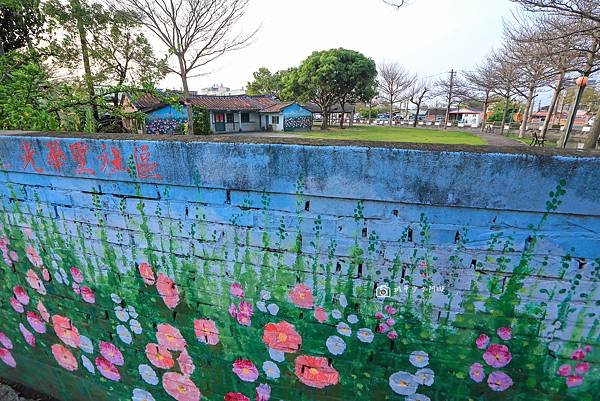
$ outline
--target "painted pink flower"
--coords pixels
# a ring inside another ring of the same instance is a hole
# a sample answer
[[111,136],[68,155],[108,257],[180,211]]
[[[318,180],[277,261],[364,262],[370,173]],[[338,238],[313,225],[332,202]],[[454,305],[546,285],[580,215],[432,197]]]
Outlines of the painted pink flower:
[[49,323],[50,319],[50,315],[41,300],[39,300],[37,305],[37,309],[39,313],[43,320]]
[[52,316],[52,321],[53,327],[57,335],[65,344],[70,346],[74,348],[79,348],[81,343],[80,336],[77,329],[71,322],[68,318],[58,315]]
[[31,269],[29,269],[26,274],[26,280],[31,287],[33,289],[37,292],[42,295],[46,295],[47,292],[43,283],[39,278],[37,274]]
[[18,262],[19,259],[17,253],[14,251],[10,251],[9,254],[9,258],[14,262]]
[[103,357],[96,357],[95,362],[96,366],[101,374],[103,376],[107,379],[113,381],[120,381],[120,375],[115,365]]
[[33,329],[34,331],[40,334],[44,334],[46,331],[46,326],[44,321],[34,312],[27,312],[26,315],[27,320],[30,325]]
[[321,307],[317,307],[315,310],[314,315],[315,319],[320,323],[323,323],[328,320],[328,315],[326,311],[322,308]]
[[485,373],[483,365],[479,363],[475,363],[470,366],[469,374],[472,380],[478,383],[480,383],[484,380],[485,376]]
[[487,381],[490,388],[494,391],[500,392],[506,390],[513,385],[513,380],[508,375],[504,373],[499,371],[495,371],[490,374]]
[[72,283],[72,288],[74,292],[76,295],[80,295],[80,291],[81,292],[79,284],[75,282]]
[[581,362],[583,363],[578,363],[575,367],[575,371],[580,374],[582,374],[588,372],[590,368],[590,366],[588,362]]
[[386,324],[391,327],[392,326],[394,326],[396,322],[393,318],[389,318],[386,320]]
[[26,291],[21,287],[17,285],[13,288],[13,292],[16,299],[23,305],[28,305],[30,301],[30,298]]
[[82,274],[81,271],[74,266],[70,268],[70,272],[74,282],[78,283],[82,283],[84,279]]
[[490,341],[490,339],[487,335],[483,334],[482,334],[475,340],[478,349],[485,349],[488,345]]
[[168,308],[173,309],[179,304],[179,293],[178,288],[174,282],[168,277],[162,273],[159,273],[156,285],[158,292],[161,296],[165,304]]
[[488,348],[484,354],[483,357],[487,364],[495,368],[502,368],[510,363],[512,356],[507,346],[503,345],[495,344],[491,344]]
[[12,308],[18,313],[23,313],[24,311],[23,305],[16,299],[14,298],[10,298],[10,303]]
[[267,401],[270,399],[271,395],[271,389],[269,385],[267,384],[260,384],[256,389],[256,401]]
[[58,364],[63,368],[69,371],[75,371],[78,367],[77,359],[73,355],[67,348],[60,344],[55,344],[51,346],[51,350],[54,357]]
[[271,349],[288,353],[294,353],[298,351],[302,343],[302,338],[295,329],[295,326],[285,321],[282,321],[276,324],[270,323],[265,325],[262,338],[264,343]]
[[386,305],[385,304],[384,309],[389,315],[393,315],[397,313],[397,310],[389,305]]
[[497,331],[498,336],[503,340],[506,341],[510,340],[512,337],[512,332],[510,328],[508,327],[501,327],[503,328],[499,328]]
[[0,345],[9,350],[11,350],[13,347],[12,341],[8,338],[5,333],[1,332],[0,333]]
[[383,313],[379,312],[376,312],[375,314],[375,318],[379,320],[383,319],[384,317]]
[[231,317],[236,317],[237,315],[237,309],[236,307],[233,303],[229,306],[228,311]]
[[388,338],[390,339],[394,339],[398,337],[398,335],[396,331],[395,330],[391,330],[387,335]]
[[572,353],[571,358],[573,360],[581,360],[585,359],[586,355],[586,354],[582,349],[578,349]]
[[27,246],[26,249],[26,255],[28,259],[31,263],[34,266],[39,268],[43,266],[43,262],[42,258],[38,255],[37,251],[31,246]]
[[304,284],[296,284],[294,288],[288,292],[288,296],[291,302],[297,306],[301,308],[309,309],[313,307],[314,303],[314,299],[311,288]]
[[237,320],[240,325],[245,326],[251,326],[251,320],[250,316],[245,313],[239,312],[238,312],[237,316]]
[[42,271],[42,279],[47,282],[50,281],[50,273],[48,269],[47,268],[43,268]]
[[230,288],[230,292],[231,296],[239,298],[244,298],[245,296],[244,290],[242,288],[240,284],[235,283],[233,284],[232,284]]
[[249,382],[253,382],[257,380],[259,374],[257,369],[255,365],[251,361],[247,360],[236,360],[233,364],[233,371],[242,381]]
[[184,349],[180,354],[178,358],[177,357],[177,362],[180,369],[180,372],[186,376],[190,376],[195,370],[195,366],[192,359],[186,349]]
[[154,272],[152,268],[148,263],[144,262],[139,265],[138,269],[141,276],[145,284],[150,285],[154,285],[156,281]]
[[574,387],[581,386],[579,385],[583,384],[583,377],[578,375],[571,375],[566,378],[566,383],[569,388]]
[[236,393],[230,392],[224,395],[224,401],[250,401],[250,399],[241,393]]
[[190,378],[175,372],[168,372],[163,375],[162,381],[163,387],[167,393],[178,401],[199,401],[202,395],[197,387]]
[[197,340],[205,344],[212,345],[217,345],[219,342],[219,332],[214,321],[206,319],[200,319],[194,321],[194,330]]
[[12,368],[16,368],[16,362],[11,353],[8,349],[0,348],[0,360],[1,360],[8,366]]
[[21,332],[25,340],[31,347],[35,347],[35,343],[36,343],[34,335],[21,323],[19,323],[19,329]]
[[557,375],[565,377],[571,374],[572,366],[568,364],[564,364],[560,366],[559,367],[557,371]]
[[584,348],[584,351],[587,353],[591,353],[592,351],[592,347],[590,345],[586,345]]
[[93,291],[88,287],[87,286],[83,286],[82,288],[81,286],[81,294],[83,301],[90,304],[94,304],[95,302],[95,295]]
[[175,362],[170,352],[164,347],[153,343],[146,344],[145,351],[146,355],[149,361],[155,366],[162,369],[171,369],[174,365]]
[[250,318],[254,313],[254,311],[252,306],[249,302],[243,301],[239,303],[238,307],[239,313],[242,313],[248,315]]
[[389,326],[386,325],[388,324],[382,323],[378,325],[376,331],[379,333],[385,333],[389,330]]
[[99,344],[100,352],[103,357],[114,365],[121,366],[124,364],[124,359],[122,354],[120,350],[113,344],[109,342],[100,341]]
[[164,347],[170,351],[183,351],[186,346],[186,341],[178,329],[168,324],[158,324],[156,335],[158,344]]

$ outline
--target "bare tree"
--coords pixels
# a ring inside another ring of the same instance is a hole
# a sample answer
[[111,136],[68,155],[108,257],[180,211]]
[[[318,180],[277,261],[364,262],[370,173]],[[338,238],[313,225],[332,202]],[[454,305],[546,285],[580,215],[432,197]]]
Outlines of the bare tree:
[[440,79],[435,82],[432,94],[433,96],[444,99],[446,106],[446,112],[444,122],[444,129],[447,129],[451,108],[453,104],[459,104],[472,97],[468,93],[467,86],[462,78],[459,76],[457,71],[451,70],[448,76]]
[[408,98],[409,101],[416,106],[416,110],[412,125],[415,127],[417,126],[418,118],[422,104],[422,103],[427,97],[431,90],[431,86],[429,82],[425,80],[421,80],[415,82],[412,86],[409,91]]
[[115,7],[124,9],[137,16],[142,22],[169,50],[177,59],[177,67],[169,67],[169,71],[176,74],[181,78],[188,118],[189,133],[194,133],[192,110],[190,100],[189,79],[201,75],[204,67],[226,53],[231,51],[238,50],[248,45],[258,30],[254,30],[249,33],[241,33],[235,30],[239,25],[248,7],[249,0],[112,0]]
[[465,72],[465,78],[470,91],[473,95],[474,99],[480,101],[483,105],[483,110],[481,131],[484,132],[487,122],[487,115],[490,103],[492,92],[495,88],[495,82],[493,78],[493,67],[488,58],[486,62],[479,66],[473,71]]
[[379,79],[378,86],[380,95],[389,103],[389,125],[392,126],[393,112],[394,104],[395,104],[404,99],[405,92],[413,83],[415,79],[405,68],[394,62],[395,63],[383,63],[379,65]]
[[500,52],[493,52],[490,57],[489,62],[493,72],[492,76],[493,88],[492,92],[501,97],[504,101],[504,107],[502,119],[500,135],[504,134],[506,119],[511,100],[514,95],[524,95],[521,89],[522,84],[519,66],[513,62],[510,58],[506,57],[505,53],[510,51],[507,48]]
[[544,12],[552,14],[556,16],[574,16],[600,23],[600,3],[596,0],[511,0],[514,2],[521,4],[526,10],[534,12]]
[[408,4],[407,0],[382,0],[385,4],[389,5],[398,9]]

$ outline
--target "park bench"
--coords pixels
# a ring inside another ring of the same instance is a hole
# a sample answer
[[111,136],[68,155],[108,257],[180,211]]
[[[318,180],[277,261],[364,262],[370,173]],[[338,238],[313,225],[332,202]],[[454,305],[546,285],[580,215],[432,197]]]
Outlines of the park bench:
[[544,147],[544,142],[545,144],[546,139],[541,136],[540,135],[536,130],[530,130],[532,136],[532,140],[529,146],[539,146]]

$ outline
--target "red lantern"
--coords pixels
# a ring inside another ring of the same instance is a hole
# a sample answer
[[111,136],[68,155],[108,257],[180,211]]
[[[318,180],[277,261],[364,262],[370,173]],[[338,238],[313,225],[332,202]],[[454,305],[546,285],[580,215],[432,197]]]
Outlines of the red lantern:
[[587,76],[580,76],[580,77],[576,79],[576,82],[577,86],[584,87],[586,87],[588,83],[589,79]]

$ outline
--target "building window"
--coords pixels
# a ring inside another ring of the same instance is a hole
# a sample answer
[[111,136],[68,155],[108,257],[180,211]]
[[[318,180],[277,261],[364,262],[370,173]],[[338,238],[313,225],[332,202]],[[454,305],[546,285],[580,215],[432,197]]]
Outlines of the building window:
[[272,116],[272,124],[279,124],[279,116]]
[[234,113],[227,113],[226,117],[227,123],[234,123]]
[[250,117],[249,113],[241,113],[241,122],[244,123],[249,123],[250,121]]

